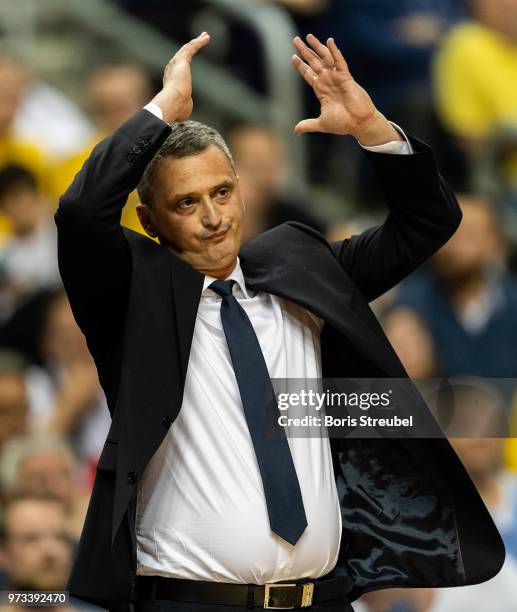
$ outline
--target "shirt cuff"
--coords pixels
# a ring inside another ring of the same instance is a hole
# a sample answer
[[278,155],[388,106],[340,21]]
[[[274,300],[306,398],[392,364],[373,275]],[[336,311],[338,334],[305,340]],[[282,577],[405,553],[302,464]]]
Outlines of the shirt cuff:
[[405,141],[391,141],[380,145],[372,146],[365,146],[361,145],[362,148],[372,152],[392,154],[406,155],[415,153],[404,131],[396,124],[390,121],[391,125],[404,137]]
[[147,110],[160,119],[163,120],[163,114],[162,110],[158,104],[151,102],[147,103],[143,108]]

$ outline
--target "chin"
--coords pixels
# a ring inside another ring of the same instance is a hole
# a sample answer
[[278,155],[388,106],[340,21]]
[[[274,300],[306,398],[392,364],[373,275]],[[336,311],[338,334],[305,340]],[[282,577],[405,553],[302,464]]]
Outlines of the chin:
[[227,244],[226,245],[224,241],[219,244],[214,246],[210,253],[210,257],[213,261],[213,263],[222,265],[229,263],[237,257],[239,249],[233,244]]
[[207,267],[214,269],[221,269],[231,265],[236,262],[238,252],[233,250],[229,250],[225,249],[218,252],[216,251],[212,251],[206,261]]

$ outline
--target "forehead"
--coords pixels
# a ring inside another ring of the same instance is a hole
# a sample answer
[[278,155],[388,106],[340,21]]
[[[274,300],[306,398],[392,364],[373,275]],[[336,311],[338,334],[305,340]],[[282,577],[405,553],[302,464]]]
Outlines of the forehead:
[[221,149],[215,145],[211,145],[201,153],[183,158],[163,158],[159,163],[156,173],[157,182],[156,187],[158,195],[174,196],[174,194],[205,192],[225,181],[235,181],[235,176],[231,164]]
[[[58,519],[60,523],[66,515],[66,511],[63,505],[57,501],[50,500],[28,499],[22,499],[11,504],[7,510],[6,515],[6,523],[9,528],[15,527],[19,530],[28,530],[36,526],[41,527],[49,527],[48,520],[52,514],[54,519]],[[45,521],[41,520],[42,514],[45,514]]]

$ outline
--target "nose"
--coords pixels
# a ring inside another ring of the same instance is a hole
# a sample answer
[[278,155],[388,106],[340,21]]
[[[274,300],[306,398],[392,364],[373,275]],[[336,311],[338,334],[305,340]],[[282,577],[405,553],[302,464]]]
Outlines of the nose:
[[204,227],[216,228],[220,225],[222,218],[219,210],[217,204],[208,196],[203,199],[203,207],[202,222]]

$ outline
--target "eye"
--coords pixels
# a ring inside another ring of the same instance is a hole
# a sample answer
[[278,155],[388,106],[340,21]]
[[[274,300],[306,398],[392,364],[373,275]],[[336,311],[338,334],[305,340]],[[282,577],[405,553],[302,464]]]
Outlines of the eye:
[[193,204],[194,203],[192,199],[188,198],[188,199],[183,200],[179,203],[178,208],[182,209],[186,209],[190,208]]
[[216,193],[217,197],[219,197],[224,198],[229,196],[230,195],[230,191],[229,188],[225,187],[221,187]]

